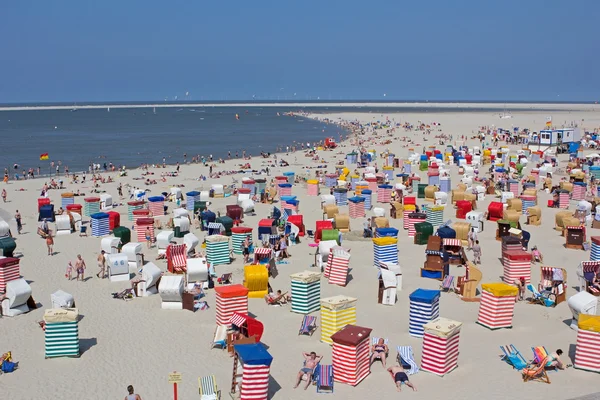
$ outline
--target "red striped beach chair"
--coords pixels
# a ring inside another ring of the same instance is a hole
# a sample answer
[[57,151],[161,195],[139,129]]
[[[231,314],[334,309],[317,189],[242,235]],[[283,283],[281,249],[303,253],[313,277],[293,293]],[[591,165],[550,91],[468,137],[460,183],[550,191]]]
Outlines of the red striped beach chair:
[[444,278],[444,279],[441,285],[441,290],[445,292],[449,292],[453,287],[454,276],[448,275]]
[[178,244],[171,244],[167,246],[166,253],[168,271],[172,273],[179,274],[186,273],[187,269],[187,246],[184,244],[176,245]]
[[316,329],[316,317],[314,316],[305,315],[300,328],[298,336],[299,335],[307,335],[312,336],[312,335]]

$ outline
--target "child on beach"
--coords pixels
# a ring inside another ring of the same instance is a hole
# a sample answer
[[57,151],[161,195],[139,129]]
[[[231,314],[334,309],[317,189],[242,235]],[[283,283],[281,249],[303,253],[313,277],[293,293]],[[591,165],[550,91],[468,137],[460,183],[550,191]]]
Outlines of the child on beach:
[[73,266],[71,261],[69,261],[67,266],[66,268],[65,277],[70,281],[72,280],[72,276]]
[[532,262],[536,263],[537,262],[543,262],[543,256],[536,246],[534,246],[532,250]]

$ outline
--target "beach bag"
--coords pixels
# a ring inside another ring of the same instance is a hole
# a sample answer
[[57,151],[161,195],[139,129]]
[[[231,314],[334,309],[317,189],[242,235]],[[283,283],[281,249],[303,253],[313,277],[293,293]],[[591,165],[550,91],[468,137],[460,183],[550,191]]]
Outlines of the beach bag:
[[16,367],[16,363],[8,361],[3,361],[3,362],[0,369],[5,373],[10,373],[14,371]]

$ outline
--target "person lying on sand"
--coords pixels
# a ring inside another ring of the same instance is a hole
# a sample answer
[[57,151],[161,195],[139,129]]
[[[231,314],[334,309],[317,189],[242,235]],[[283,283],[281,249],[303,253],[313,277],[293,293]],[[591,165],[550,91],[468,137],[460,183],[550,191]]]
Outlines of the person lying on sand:
[[295,384],[294,389],[298,387],[304,375],[308,375],[307,378],[307,383],[304,389],[306,390],[310,385],[312,381],[312,375],[315,368],[320,361],[324,357],[320,356],[317,356],[315,352],[308,353],[302,353],[305,360],[303,368],[298,372],[296,386]]
[[402,383],[404,383],[415,391],[417,391],[416,387],[410,382],[408,376],[404,371],[404,369],[400,366],[394,366],[387,369],[395,383],[397,391],[400,392]]

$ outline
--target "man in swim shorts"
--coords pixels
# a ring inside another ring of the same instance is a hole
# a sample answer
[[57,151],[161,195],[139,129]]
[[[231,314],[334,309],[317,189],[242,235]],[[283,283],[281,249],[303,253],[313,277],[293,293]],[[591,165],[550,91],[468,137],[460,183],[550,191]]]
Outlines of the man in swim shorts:
[[410,382],[408,376],[404,371],[404,369],[400,366],[394,366],[387,369],[395,383],[398,392],[400,392],[402,383],[404,383],[415,391],[417,390],[415,386]]
[[322,358],[322,356],[317,356],[315,352],[309,353],[302,353],[305,360],[303,368],[298,372],[296,385],[293,388],[297,388],[305,375],[307,375],[307,383],[304,389],[306,390],[310,385],[312,381],[312,375],[315,368]]

